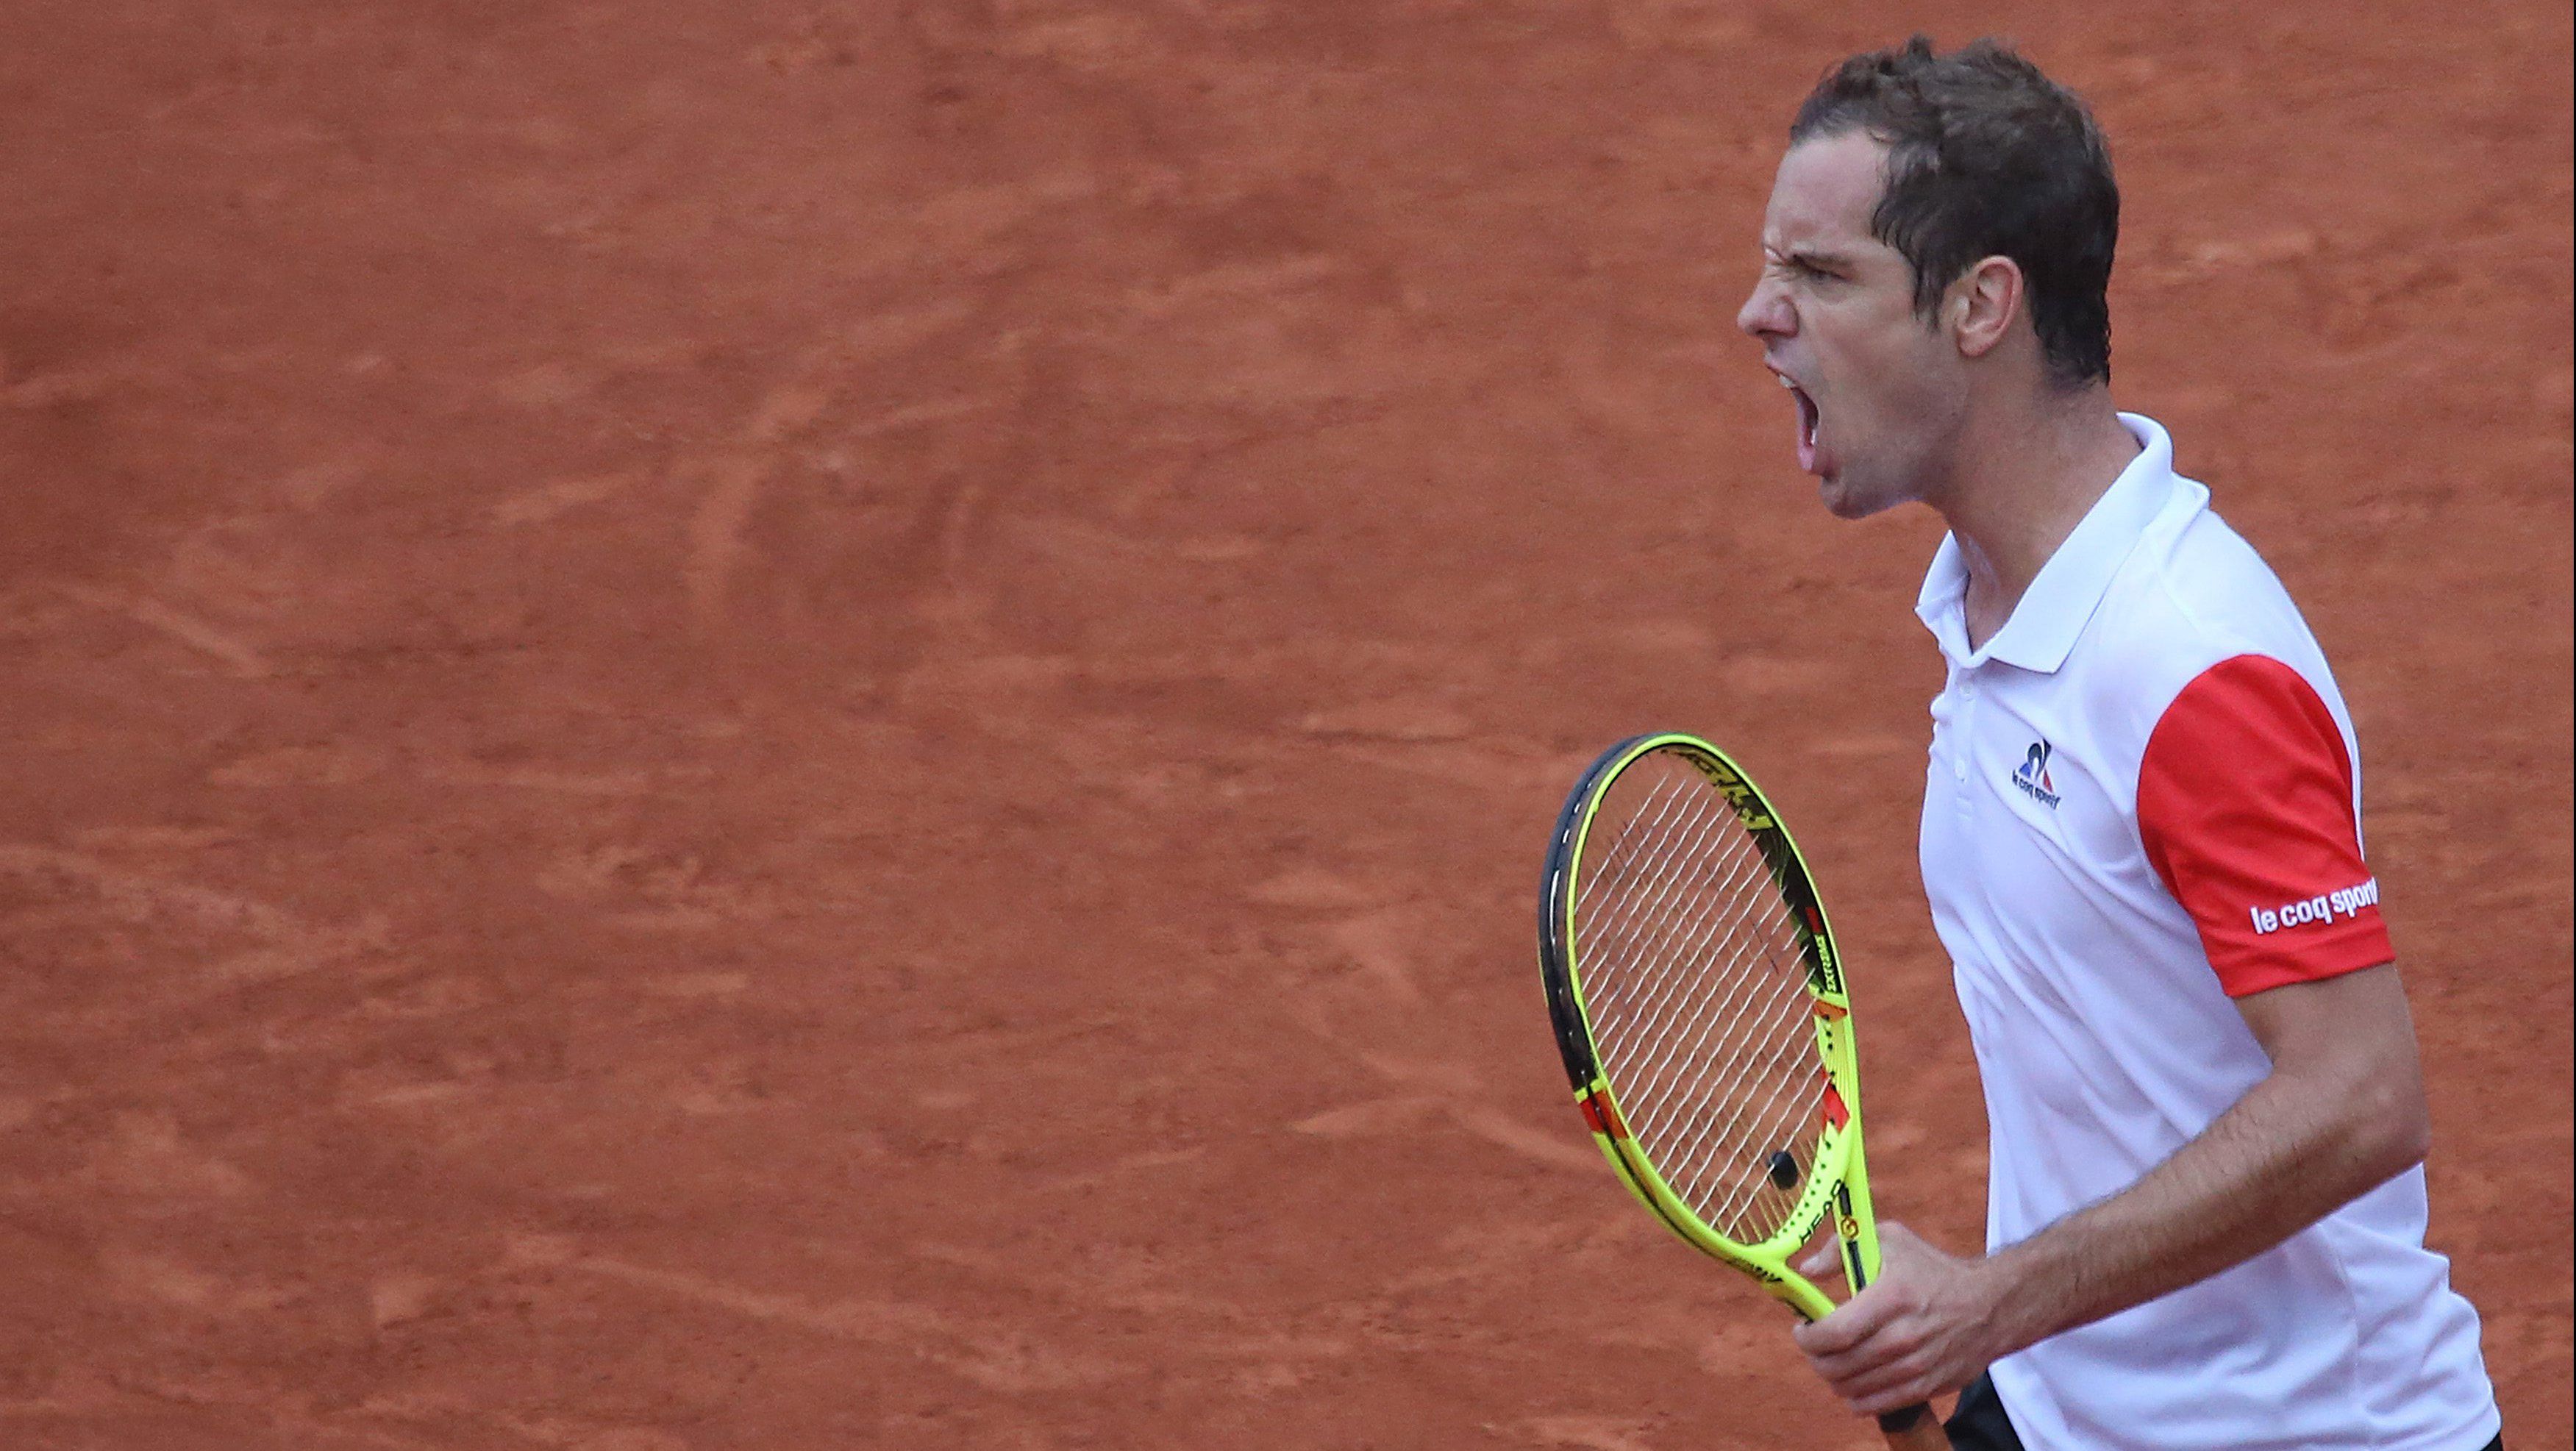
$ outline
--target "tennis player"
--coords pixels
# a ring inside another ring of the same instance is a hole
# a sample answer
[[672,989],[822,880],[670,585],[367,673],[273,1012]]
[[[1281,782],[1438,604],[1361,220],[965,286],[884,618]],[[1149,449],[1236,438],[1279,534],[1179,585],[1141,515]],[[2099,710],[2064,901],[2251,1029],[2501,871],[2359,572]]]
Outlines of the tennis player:
[[2427,1117],[2411,1020],[2361,841],[2357,742],[2325,657],[2275,575],[2182,475],[2165,429],[2111,401],[2107,302],[2119,201],[2104,140],[2083,104],[2009,49],[1983,42],[1943,57],[1920,39],[1832,69],[1797,114],[1763,224],[1764,273],[1738,317],[1795,404],[1798,459],[1838,517],[1922,502],[1949,525],[1917,607],[1945,657],[1920,836],[1922,875],[1980,1065],[1992,1141],[1986,1254],[1957,1258],[1888,1223],[1883,1277],[1797,1339],[1819,1374],[1859,1413],[1888,1410],[1965,1387],[1949,1429],[1962,1451],[2473,1451],[2502,1444],[2476,1316],[2425,1243]]

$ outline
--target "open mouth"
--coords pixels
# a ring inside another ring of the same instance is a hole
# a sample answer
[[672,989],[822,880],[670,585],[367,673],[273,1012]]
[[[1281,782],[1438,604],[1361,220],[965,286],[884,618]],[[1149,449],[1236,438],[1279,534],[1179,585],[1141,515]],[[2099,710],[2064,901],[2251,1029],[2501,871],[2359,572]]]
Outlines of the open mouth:
[[1801,387],[1784,375],[1779,375],[1782,386],[1789,392],[1797,409],[1798,421],[1796,449],[1799,466],[1804,472],[1815,472],[1820,409],[1813,398]]

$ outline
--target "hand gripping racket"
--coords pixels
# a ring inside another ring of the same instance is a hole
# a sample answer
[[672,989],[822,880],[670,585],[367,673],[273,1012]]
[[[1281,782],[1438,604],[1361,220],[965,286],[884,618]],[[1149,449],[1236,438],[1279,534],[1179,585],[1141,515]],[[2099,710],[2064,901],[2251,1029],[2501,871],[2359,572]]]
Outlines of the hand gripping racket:
[[[1857,1058],[1842,963],[1808,871],[1785,827],[1750,778],[1716,747],[1687,735],[1654,733],[1616,744],[1587,769],[1566,803],[1548,853],[1541,900],[1540,957],[1550,1015],[1580,1109],[1614,1170],[1638,1198],[1684,1241],[1751,1276],[1808,1320],[1829,1315],[1835,1304],[1791,1263],[1831,1216],[1853,1293],[1875,1278],[1880,1259],[1865,1171]],[[1950,1444],[1926,1405],[1879,1417],[1889,1444],[1901,1451],[1939,1451]]]

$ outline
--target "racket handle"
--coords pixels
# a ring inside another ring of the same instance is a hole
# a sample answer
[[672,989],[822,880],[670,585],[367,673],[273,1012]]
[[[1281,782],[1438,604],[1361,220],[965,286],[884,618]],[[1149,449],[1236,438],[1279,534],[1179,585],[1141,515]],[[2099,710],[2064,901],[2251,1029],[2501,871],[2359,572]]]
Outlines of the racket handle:
[[1878,1416],[1878,1423],[1891,1451],[1950,1451],[1952,1444],[1927,1402]]

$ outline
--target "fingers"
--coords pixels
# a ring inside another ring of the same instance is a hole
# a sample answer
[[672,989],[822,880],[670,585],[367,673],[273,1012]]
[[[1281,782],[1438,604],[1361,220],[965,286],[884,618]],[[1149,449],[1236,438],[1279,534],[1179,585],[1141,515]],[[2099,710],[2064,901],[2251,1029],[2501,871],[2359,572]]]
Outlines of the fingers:
[[[1840,1279],[1845,1277],[1843,1248],[1839,1235],[1829,1234],[1825,1240],[1796,1264],[1798,1272],[1811,1280]],[[1919,1249],[1929,1251],[1930,1245],[1897,1220],[1879,1221],[1878,1232],[1882,1259],[1892,1256],[1904,1257]]]
[[1892,1254],[1908,1254],[1916,1250],[1931,1250],[1930,1245],[1900,1221],[1882,1220],[1876,1224],[1882,1257]]
[[1873,1287],[1818,1321],[1796,1327],[1793,1334],[1799,1347],[1823,1370],[1826,1363],[1851,1354],[1880,1332],[1895,1314],[1906,1308]]
[[[1809,1351],[1810,1364],[1833,1391],[1857,1413],[1873,1414],[1898,1409],[1955,1388],[1939,1354],[1908,1324],[1885,1325],[1850,1349],[1829,1352]],[[1823,1321],[1801,1329],[1822,1329]],[[1827,1318],[1841,1320],[1845,1310]],[[1802,1349],[1809,1337],[1801,1336]]]
[[1839,1238],[1829,1238],[1824,1244],[1800,1261],[1796,1267],[1800,1274],[1812,1280],[1840,1278],[1844,1270]]
[[1899,1355],[1843,1379],[1832,1381],[1834,1390],[1857,1411],[1874,1413],[1911,1404],[1950,1387],[1939,1384],[1940,1369],[1927,1347],[1916,1346]]
[[1846,1403],[1856,1415],[1874,1416],[1929,1402],[1937,1396],[1953,1393],[1960,1389],[1960,1383],[1938,1372],[1917,1371],[1908,1377],[1883,1389],[1846,1399]]
[[[1794,1339],[1820,1377],[1857,1413],[1875,1414],[1899,1410],[1957,1388],[2000,1352],[1991,1335],[1995,1301],[1979,1285],[1973,1265],[1948,1256],[1891,1220],[1880,1225],[1881,1266],[1876,1282],[1822,1319],[1793,1330]],[[1812,1277],[1831,1271],[1834,1246],[1803,1260],[1800,1269]]]

